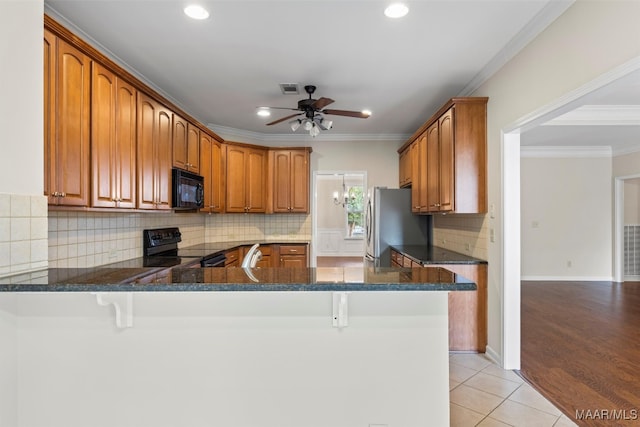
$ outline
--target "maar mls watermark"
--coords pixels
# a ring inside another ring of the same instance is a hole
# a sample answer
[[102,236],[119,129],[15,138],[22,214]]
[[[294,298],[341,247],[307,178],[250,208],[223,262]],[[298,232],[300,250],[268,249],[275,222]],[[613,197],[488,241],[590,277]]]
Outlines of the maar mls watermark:
[[627,421],[638,420],[639,416],[638,409],[587,409],[585,410],[576,410],[576,420],[592,420],[615,421]]

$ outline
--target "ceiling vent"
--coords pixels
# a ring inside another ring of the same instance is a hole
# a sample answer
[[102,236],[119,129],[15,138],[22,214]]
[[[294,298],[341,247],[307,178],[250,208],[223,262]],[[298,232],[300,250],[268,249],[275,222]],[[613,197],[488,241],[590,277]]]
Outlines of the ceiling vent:
[[282,93],[286,95],[295,95],[299,94],[299,89],[298,84],[294,83],[281,83],[279,85]]

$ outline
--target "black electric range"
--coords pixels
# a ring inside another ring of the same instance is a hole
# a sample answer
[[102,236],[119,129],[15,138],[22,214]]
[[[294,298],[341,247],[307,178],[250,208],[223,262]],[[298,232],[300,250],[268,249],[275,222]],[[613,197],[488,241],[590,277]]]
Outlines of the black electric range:
[[181,237],[181,233],[177,227],[168,227],[170,228],[153,229],[143,230],[143,250],[145,262],[152,264],[165,262],[168,263],[174,262],[176,266],[192,266],[199,263],[203,267],[223,267],[226,258],[223,251],[217,250],[214,246],[205,244],[192,246],[185,248],[178,248],[178,243],[182,241]]

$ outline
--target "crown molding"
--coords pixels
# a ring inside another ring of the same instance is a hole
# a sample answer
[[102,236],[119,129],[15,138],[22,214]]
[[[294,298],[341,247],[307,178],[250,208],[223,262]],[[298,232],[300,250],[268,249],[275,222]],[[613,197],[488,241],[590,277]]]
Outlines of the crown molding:
[[543,31],[554,21],[568,9],[576,0],[554,0],[548,2],[533,19],[526,24],[480,71],[471,80],[457,96],[470,96],[483,84]]
[[601,157],[611,158],[613,154],[612,148],[608,146],[521,146],[520,155],[521,158],[603,158]]
[[571,126],[575,125],[582,126],[640,126],[640,105],[585,105],[551,120],[543,125],[546,126]]
[[232,140],[250,140],[256,142],[306,142],[318,140],[319,141],[383,141],[402,142],[407,140],[412,134],[339,134],[328,131],[322,132],[315,138],[306,133],[269,134],[238,129],[230,127],[209,123],[207,127],[225,139]]

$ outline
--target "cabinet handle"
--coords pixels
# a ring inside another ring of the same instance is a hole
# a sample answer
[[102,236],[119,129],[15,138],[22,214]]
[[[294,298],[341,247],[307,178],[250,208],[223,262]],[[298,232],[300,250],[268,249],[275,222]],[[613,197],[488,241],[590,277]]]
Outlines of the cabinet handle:
[[60,197],[64,197],[62,198],[66,197],[66,193],[64,192],[63,191],[60,195]]
[[439,207],[442,205],[439,203],[434,204],[430,205],[430,207]]

